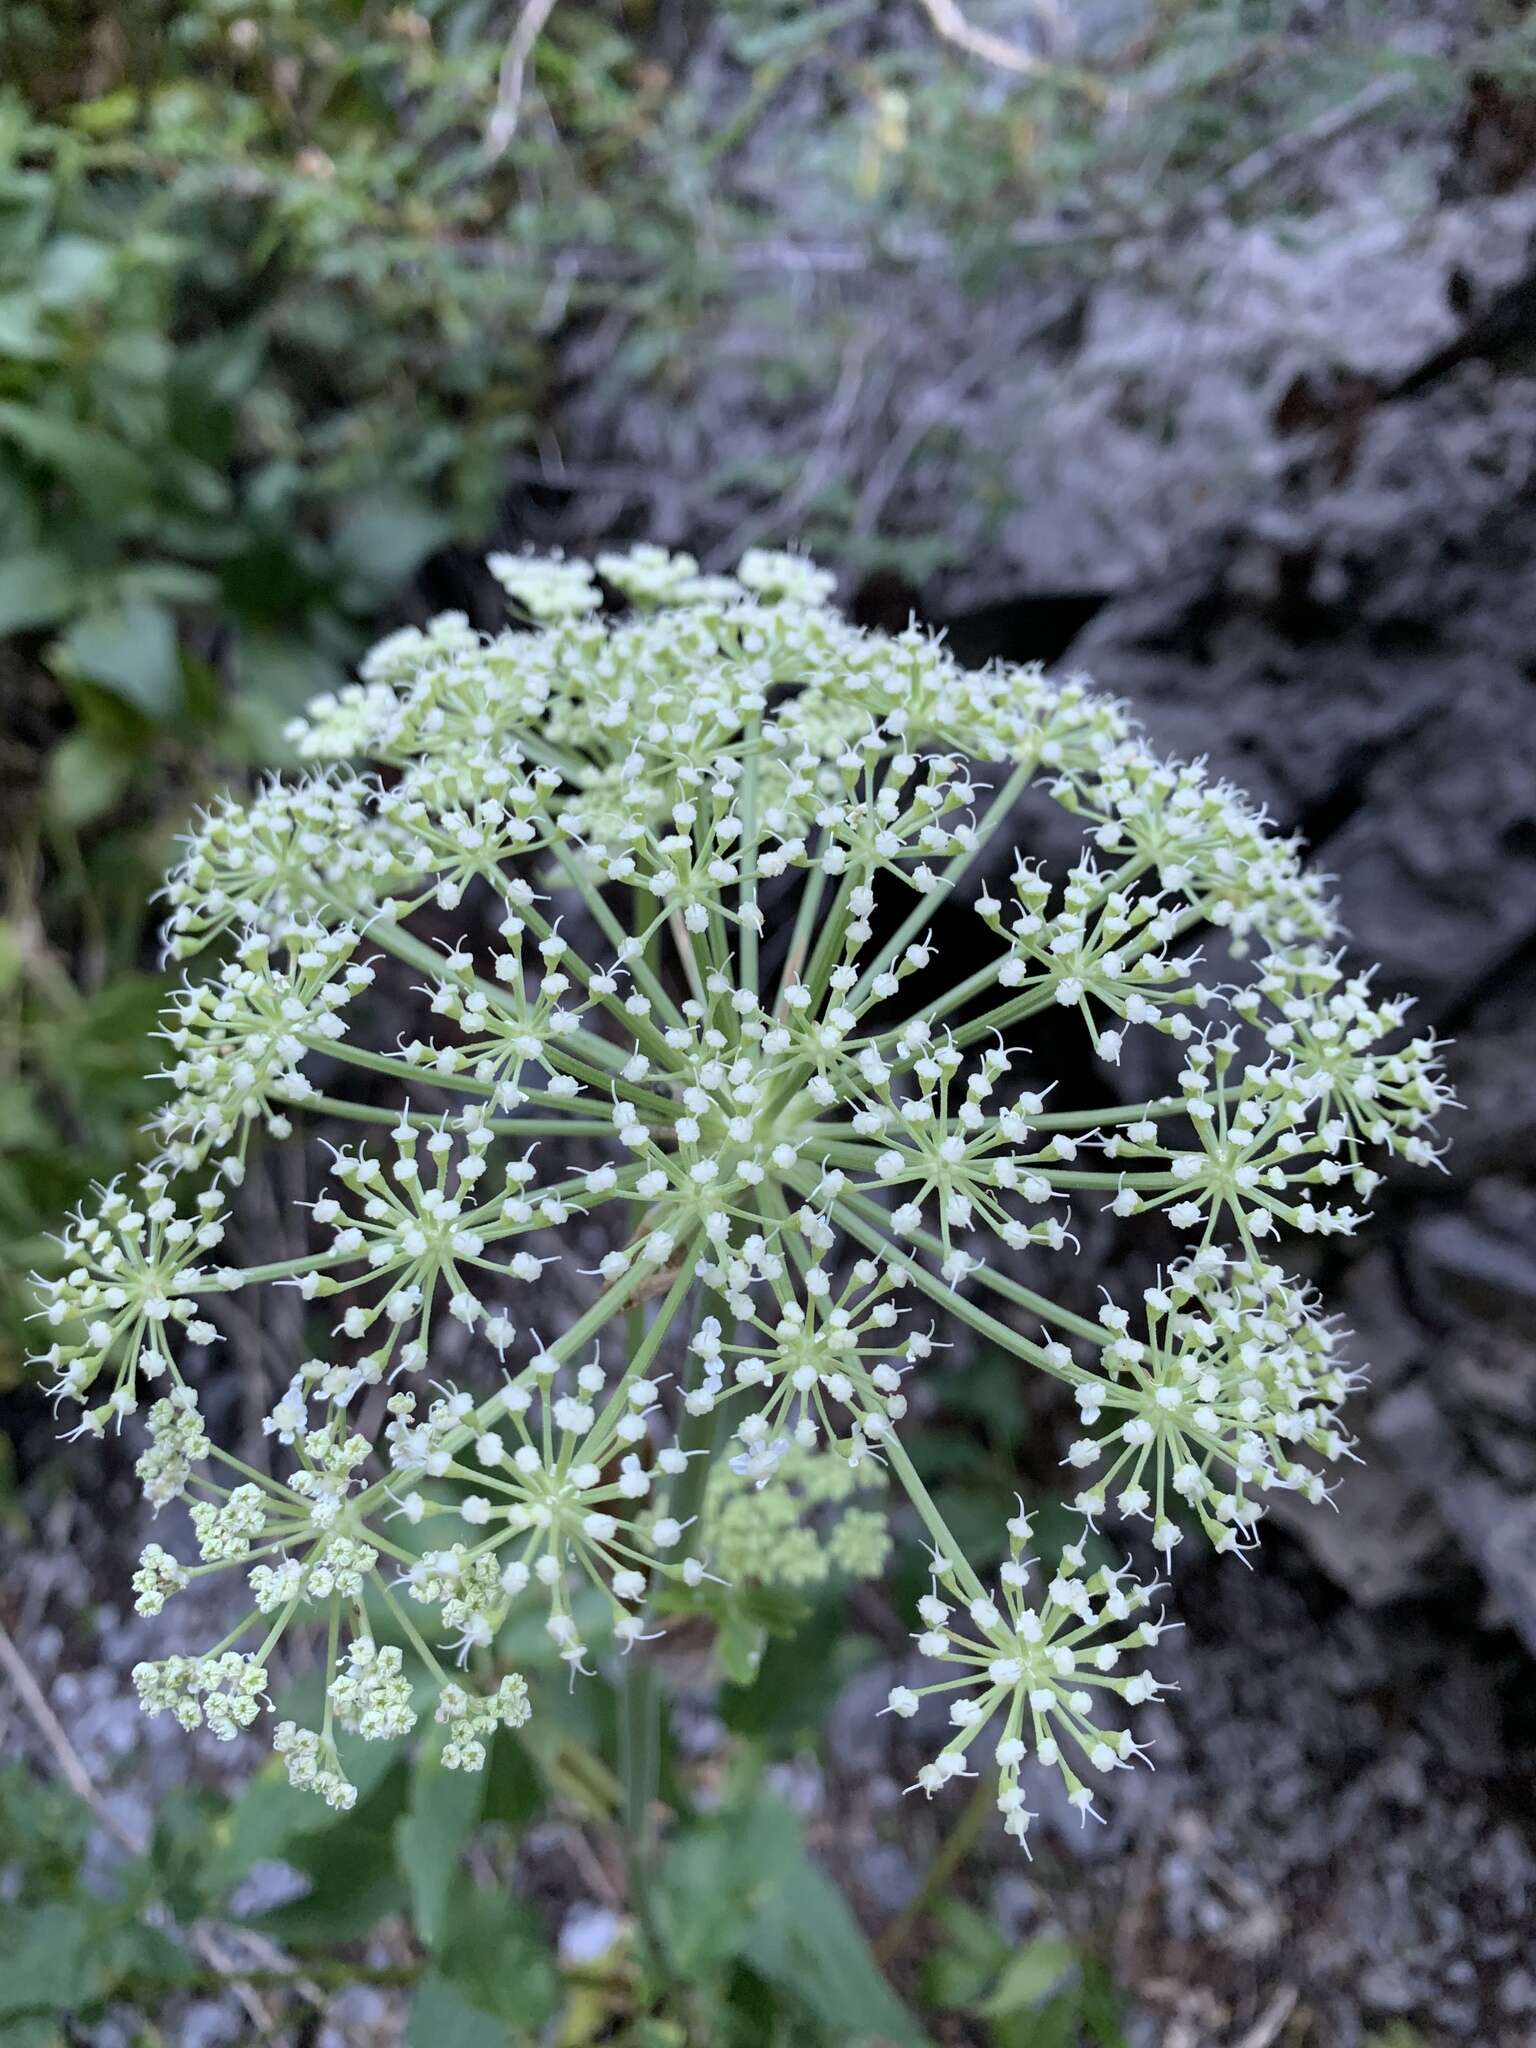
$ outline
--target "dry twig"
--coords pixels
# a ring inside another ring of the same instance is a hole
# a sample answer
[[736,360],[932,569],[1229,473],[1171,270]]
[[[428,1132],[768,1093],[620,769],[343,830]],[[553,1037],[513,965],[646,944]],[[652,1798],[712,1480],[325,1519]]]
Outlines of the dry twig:
[[1046,60],[1041,56],[971,22],[956,0],[921,0],[938,36],[995,67],[1022,75],[1034,75],[1046,67]]
[[557,0],[526,0],[506,48],[499,74],[496,100],[487,127],[485,140],[487,153],[493,161],[503,154],[515,135],[521,111],[527,65],[537,42],[553,11]]

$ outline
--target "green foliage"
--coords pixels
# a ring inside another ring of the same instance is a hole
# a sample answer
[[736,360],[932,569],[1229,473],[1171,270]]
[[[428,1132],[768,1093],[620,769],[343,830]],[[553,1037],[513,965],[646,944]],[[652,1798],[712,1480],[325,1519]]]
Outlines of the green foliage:
[[[0,926],[0,1393],[18,1380],[22,1357],[36,1340],[26,1321],[37,1305],[24,1275],[55,1268],[58,1218],[84,1195],[92,1179],[106,1179],[143,1154],[141,1127],[160,1091],[143,1076],[143,1037],[156,1023],[167,985],[164,976],[139,968],[139,943],[147,922],[144,905],[165,846],[157,834],[117,829],[100,837],[86,854],[70,824],[60,822],[51,836],[58,866],[40,897],[25,897],[19,884]],[[68,742],[55,757],[55,767],[71,768]]]
[[1004,1940],[991,1921],[957,1900],[948,1900],[938,1910],[941,1937],[924,1970],[926,2000],[939,2009],[967,2014],[984,2024],[986,2041],[998,2048],[1125,2048],[1118,1999],[1111,1981],[1095,1958],[1061,1935],[1042,1934],[1015,1948]]
[[[270,2003],[371,1981],[411,2002],[406,2040],[439,2047],[516,2040],[721,2043],[726,2048],[779,2040],[829,2048],[920,2043],[927,2037],[888,1985],[846,1903],[807,1853],[799,1821],[764,1784],[750,1748],[739,1751],[718,1804],[700,1808],[680,1797],[659,1860],[636,1870],[656,1948],[629,1917],[616,1918],[609,1952],[589,1963],[557,1957],[538,1913],[512,1889],[507,1826],[576,1818],[558,1783],[525,1753],[521,1735],[504,1739],[519,1755],[517,1796],[507,1805],[509,1773],[445,1773],[430,1751],[407,1763],[404,1744],[350,1746],[346,1760],[362,1796],[343,1817],[292,1792],[277,1766],[261,1773],[232,1803],[188,1790],[163,1803],[149,1849],[113,1863],[106,1884],[86,1870],[91,1818],[73,1797],[14,1769],[0,1776],[0,1876],[11,1899],[0,1940],[0,2045],[62,2040],[62,2029],[115,2006],[161,2019],[177,1996],[245,1981]],[[252,1869],[277,1862],[305,1889],[282,1905],[243,1916],[231,1902]],[[214,1951],[191,1934],[192,1925],[218,1928]]]
[[[341,1818],[293,1794],[277,1770],[264,1771],[233,1803],[187,1791],[164,1802],[148,1852],[115,1863],[106,1886],[84,1870],[91,1818],[75,1799],[15,1768],[0,1775],[0,1871],[14,1900],[0,1931],[0,2044],[7,2048],[62,2041],[64,2028],[115,2007],[165,2022],[178,1997],[243,1981],[280,2012],[305,1983],[326,1997],[350,1983],[374,1983],[410,2003],[405,2039],[424,2048],[504,2048],[509,2039],[579,2045],[601,2039],[640,2048],[692,2041],[746,2048],[769,2042],[820,2048],[919,2048],[930,2034],[891,1988],[839,1891],[807,1852],[800,1821],[765,1783],[750,1747],[739,1749],[718,1804],[676,1808],[661,1856],[643,1877],[650,1936],[621,1916],[604,1955],[575,1963],[555,1954],[538,1912],[512,1889],[493,1788],[484,1817],[471,1809],[487,1780],[443,1772],[429,1755],[408,1768],[397,1745],[380,1759],[348,1758],[365,1786],[357,1809]],[[926,2012],[972,2018],[993,2048],[1123,2048],[1118,1997],[1095,1958],[1058,1936],[1041,1935],[1017,1949],[973,1907],[941,1901],[919,1989]],[[284,1863],[310,1890],[290,1903],[242,1919],[230,1897],[255,1864]],[[570,1808],[545,1780],[517,1822],[570,1820]],[[218,1930],[213,1950],[191,1934],[193,1924]]]
[[[502,453],[525,433],[541,379],[536,278],[465,246],[515,206],[511,175],[487,175],[480,132],[494,78],[495,44],[473,30],[481,9],[398,10],[209,4],[171,11],[142,1],[124,10],[8,9],[6,73],[36,81],[32,105],[0,103],[0,633],[51,631],[49,663],[87,714],[101,694],[150,728],[191,718],[214,729],[228,751],[270,753],[282,714],[341,674],[365,625],[455,531],[480,532],[494,513]],[[209,656],[230,692],[207,689]]]
[[790,1810],[750,1774],[739,1779],[717,1813],[703,1817],[671,1847],[658,1875],[657,1900],[661,1937],[674,1967],[688,1980],[706,1983],[734,1965],[764,1980],[806,2025],[841,2043],[913,2043],[925,2038],[888,1989],[842,1896],[806,1854],[799,1824]]

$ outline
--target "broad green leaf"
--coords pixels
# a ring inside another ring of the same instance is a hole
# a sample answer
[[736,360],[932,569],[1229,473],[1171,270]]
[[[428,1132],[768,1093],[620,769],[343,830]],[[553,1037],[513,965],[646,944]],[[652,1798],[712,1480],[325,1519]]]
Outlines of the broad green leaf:
[[225,707],[219,739],[227,755],[258,765],[290,766],[297,757],[284,735],[288,720],[304,710],[313,697],[344,684],[348,670],[299,634],[252,633],[241,636],[238,663],[241,686]]
[[1084,2032],[1097,2048],[1126,2048],[1126,2039],[1122,2023],[1122,2002],[1113,1978],[1096,1958],[1087,1955],[1081,1959],[1082,1980],[1075,1994]]
[[52,550],[32,550],[11,556],[0,562],[0,636],[55,624],[80,604],[83,586],[76,570],[66,556]]
[[412,1772],[410,1810],[397,1821],[395,1830],[396,1858],[410,1894],[413,1917],[418,1935],[428,1949],[437,1947],[464,1845],[480,1819],[484,1795],[484,1772],[446,1770],[431,1750],[423,1750]]
[[717,1655],[724,1674],[733,1685],[743,1687],[751,1685],[758,1675],[768,1638],[766,1630],[742,1614],[731,1614],[717,1637]]
[[744,1958],[781,1991],[803,2002],[839,2043],[903,2044],[924,2042],[925,2037],[890,1988],[842,1894],[802,1851],[798,1865],[775,1892],[763,1900],[753,1917],[743,1947]]
[[1010,1960],[990,1995],[975,2009],[982,2017],[997,2018],[1037,2010],[1067,1986],[1079,1973],[1080,1961],[1077,1950],[1065,1938],[1042,1936],[1031,1941]]
[[280,1941],[316,1949],[367,1936],[384,1916],[400,1910],[406,1902],[405,1890],[394,1866],[392,1828],[387,1825],[363,1825],[354,1813],[323,1834],[304,1838],[292,1845],[287,1859],[312,1882],[309,1893],[259,1916],[252,1924]]
[[14,1764],[0,1772],[0,1846],[13,1871],[21,1877],[24,1896],[35,1905],[73,1890],[90,1829],[90,1815],[84,1804],[69,1791]]
[[809,10],[795,9],[787,20],[769,22],[762,27],[730,26],[726,30],[741,61],[753,65],[792,61],[802,57],[806,51],[867,12],[867,0],[834,0],[832,4]]
[[87,616],[69,629],[57,645],[70,672],[116,695],[155,723],[170,720],[182,706],[182,688],[174,618],[164,606],[143,599]]
[[89,1997],[101,1979],[92,1964],[90,1918],[84,1907],[61,1902],[29,1908],[11,1906],[0,1920],[0,2018],[40,2011],[70,2011]]
[[241,635],[238,652],[238,671],[243,695],[270,707],[274,715],[285,719],[303,710],[315,695],[339,687],[347,678],[347,669],[308,639],[299,635],[251,631]]
[[991,2048],[1087,2048],[1094,2037],[1084,2032],[1086,2022],[1074,1987],[1038,2006],[986,2022]]
[[948,2009],[970,2009],[994,1983],[1012,1951],[994,1922],[963,1901],[948,1900],[939,1907],[938,1917],[943,1937],[936,1943],[923,1972],[925,2002]]
[[162,451],[161,469],[166,488],[175,494],[184,508],[190,508],[200,515],[216,518],[228,511],[233,500],[229,479],[223,471],[181,449],[169,447]]
[[137,756],[84,726],[66,735],[47,758],[46,805],[51,820],[77,830],[103,815],[121,798],[133,772]]
[[332,538],[334,551],[351,584],[350,596],[354,602],[371,603],[400,589],[428,557],[451,538],[451,523],[425,500],[411,493],[380,491],[359,502],[345,513]]
[[7,2019],[0,2018],[0,2048],[66,2048],[67,2038],[62,2026],[56,2019],[39,2014]]
[[461,1876],[455,1884],[434,1969],[472,2008],[518,2027],[517,2040],[529,2038],[522,2030],[540,2027],[559,2007],[560,1989],[556,1971],[531,1908],[504,1890],[474,1885]]
[[680,1835],[669,1847],[655,1889],[657,1907],[667,1949],[680,1972],[691,1980],[700,1980],[736,1954],[747,1910],[748,1884],[743,1847],[717,1822]]
[[211,572],[171,560],[134,561],[114,570],[112,577],[112,592],[118,600],[153,599],[174,606],[205,606],[215,603],[219,593],[218,580]]
[[691,1980],[704,1977],[731,1959],[739,1959],[830,2032],[840,2045],[921,2043],[925,2037],[888,1985],[844,1899],[805,1853],[799,1821],[784,1803],[760,1787],[746,1787],[715,1816],[680,1835],[669,1850],[660,1875],[656,1901],[665,1937],[678,1969]]
[[78,103],[69,109],[68,116],[71,125],[89,133],[102,135],[128,129],[143,114],[140,94],[131,87],[125,86],[97,98]]
[[105,299],[111,291],[115,269],[112,249],[101,241],[79,235],[63,234],[55,236],[42,251],[32,283],[41,304],[52,310],[67,310]]
[[834,1698],[856,1671],[874,1656],[871,1640],[847,1630],[843,1625],[838,1600],[825,1599],[791,1640],[771,1638],[766,1645],[755,1680],[749,1688],[734,1688],[722,1699],[724,1717],[734,1732],[762,1741],[773,1755],[788,1754],[817,1732]]
[[45,361],[59,355],[61,343],[42,318],[43,308],[32,292],[10,292],[0,295],[0,358],[15,361]]
[[545,1783],[518,1731],[501,1728],[495,1733],[485,1774],[482,1819],[517,1829],[525,1828],[541,1811],[546,1799]]
[[46,523],[56,546],[59,535],[59,524],[51,519],[44,521],[40,495],[15,466],[0,459],[0,553],[7,555],[36,552],[43,544],[43,530]]
[[0,402],[0,439],[8,439],[32,459],[67,481],[82,498],[108,512],[118,512],[135,500],[153,496],[153,477],[143,461],[113,436],[69,418],[14,402]]
[[[284,1859],[306,1869],[305,1850],[313,1838],[348,1829],[366,1817],[373,1826],[388,1828],[403,1806],[407,1779],[400,1761],[403,1744],[343,1738],[338,1744],[345,1772],[358,1791],[358,1804],[351,1815],[341,1817],[318,1798],[289,1785],[283,1765],[274,1758],[244,1787],[217,1830],[217,1854],[209,1863],[210,1899],[222,1897],[257,1861]],[[310,1721],[301,1707],[285,1697],[278,1708],[284,1717]],[[394,1868],[392,1855],[385,1860],[392,1877]]]
[[404,2039],[404,2048],[512,2048],[514,2038],[506,2023],[468,2003],[451,1983],[435,1972],[425,1977],[416,1994]]
[[268,341],[260,327],[253,323],[188,345],[178,351],[173,376],[178,384],[183,384],[202,401],[230,405],[249,389],[261,368]]

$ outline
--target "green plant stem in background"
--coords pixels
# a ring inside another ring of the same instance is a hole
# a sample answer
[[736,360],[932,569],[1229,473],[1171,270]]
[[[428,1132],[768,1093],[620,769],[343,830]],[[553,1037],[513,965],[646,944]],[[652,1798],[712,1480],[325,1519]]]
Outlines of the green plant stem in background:
[[655,1851],[652,1811],[659,1792],[660,1707],[656,1677],[649,1660],[637,1649],[625,1657],[619,1691],[618,1775],[621,1787],[621,1816],[625,1862],[630,1902],[669,2007],[678,2011],[682,1992],[655,1909]]
[[882,1930],[874,1944],[874,1955],[887,1965],[900,1955],[924,1918],[946,1895],[946,1890],[959,1871],[987,1821],[991,1806],[990,1792],[984,1780],[977,1782],[926,1870],[913,1897]]

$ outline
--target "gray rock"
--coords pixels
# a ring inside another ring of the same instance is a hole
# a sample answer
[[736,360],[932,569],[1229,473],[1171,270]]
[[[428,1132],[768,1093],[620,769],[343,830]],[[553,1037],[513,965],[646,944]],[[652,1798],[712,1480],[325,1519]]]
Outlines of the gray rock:
[[1427,1216],[1413,1227],[1410,1238],[1410,1260],[1415,1279],[1426,1284],[1443,1309],[1468,1311],[1474,1316],[1528,1322],[1536,1306],[1536,1241],[1500,1232],[1465,1213]]

